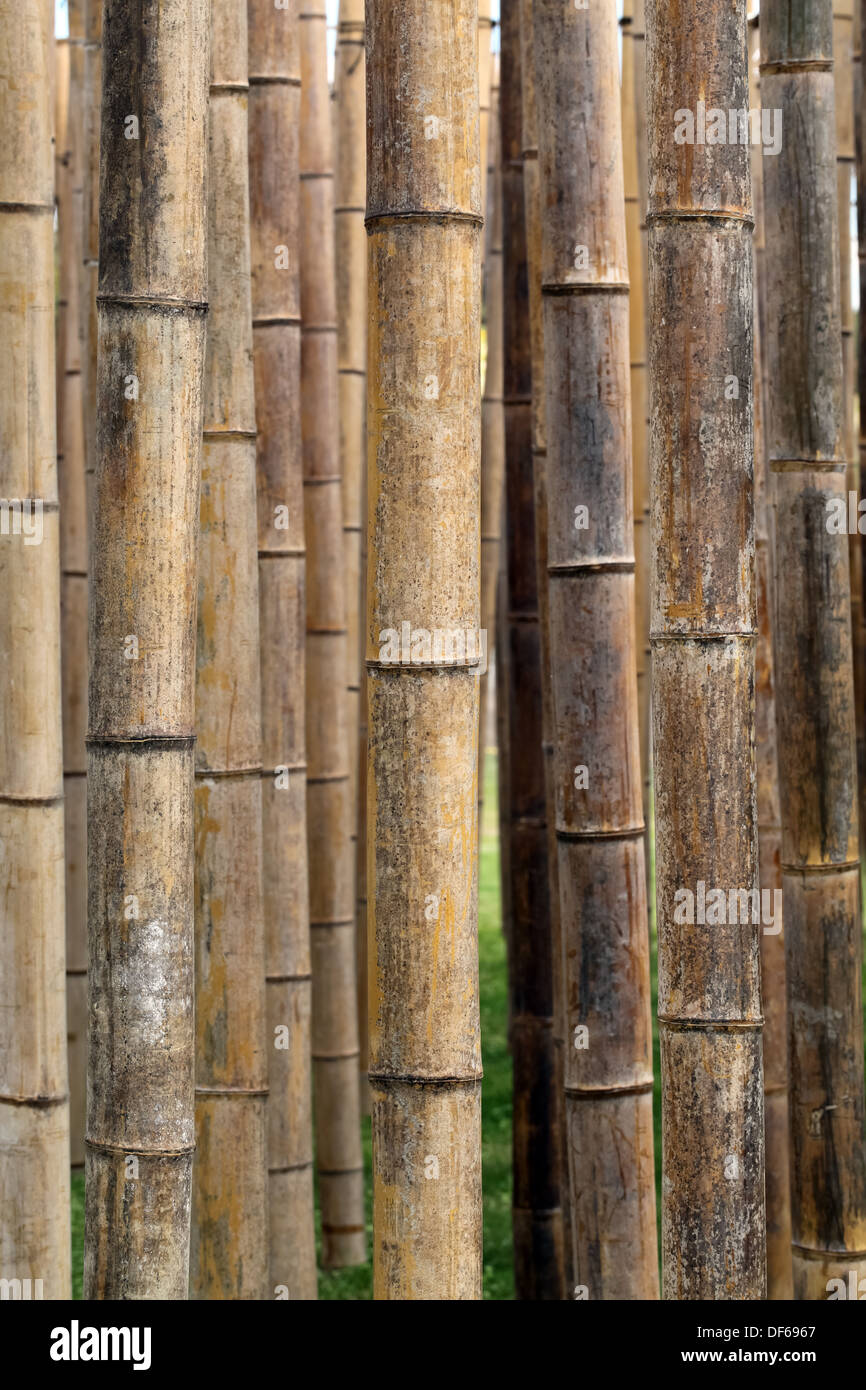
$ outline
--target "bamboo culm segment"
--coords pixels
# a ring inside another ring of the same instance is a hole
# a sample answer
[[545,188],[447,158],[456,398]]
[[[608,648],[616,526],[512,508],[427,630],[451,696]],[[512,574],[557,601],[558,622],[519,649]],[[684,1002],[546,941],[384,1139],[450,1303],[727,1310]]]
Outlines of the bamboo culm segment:
[[[84,1294],[89,1299],[182,1299],[187,1296],[194,1113],[193,933],[193,717],[195,664],[196,563],[206,299],[205,183],[209,8],[199,0],[175,7],[170,24],[161,23],[155,0],[109,1],[105,8],[106,75],[101,133],[98,436],[91,558],[88,790],[88,958],[89,1015]],[[131,104],[141,138],[124,138]]]
[[60,283],[57,379],[58,389],[58,484],[60,507],[61,630],[66,888],[66,993],[70,1115],[70,1155],[73,1168],[84,1166],[87,988],[86,774],[87,673],[87,534],[79,281],[82,277],[83,139],[82,103],[84,76],[83,15],[80,6],[70,10],[70,38],[58,43],[57,92],[64,109],[57,122],[57,201],[60,248]]
[[248,69],[246,0],[211,0],[211,70],[208,133],[208,232],[209,314],[204,397],[196,671],[195,866],[196,1020],[196,1154],[194,1163],[191,1290],[195,1298],[258,1300],[268,1295],[266,1116],[267,1079],[264,910],[263,903],[261,746],[255,416],[250,273],[247,87]]
[[663,1134],[662,1293],[670,1299],[762,1299],[765,1286],[764,1134],[759,945],[760,925],[738,895],[721,925],[701,926],[676,906],[709,891],[750,895],[758,889],[754,722],[755,634],[752,382],[752,266],[749,152],[746,145],[677,144],[671,135],[675,112],[697,106],[748,107],[745,3],[651,1],[647,8],[648,75],[650,308],[653,732]]
[[5,1279],[40,1280],[44,1299],[70,1298],[69,1111],[65,1038],[64,887],[64,823],[61,734],[60,613],[60,553],[55,421],[53,109],[49,77],[55,43],[46,5],[28,0],[22,5],[3,0],[0,4],[0,309],[4,343],[0,367],[0,494],[13,519],[0,538],[0,888],[4,908],[0,952],[0,1268]]
[[270,1297],[285,1289],[290,1300],[313,1301],[317,1296],[314,1220],[310,1043],[311,977],[306,826],[305,663],[305,566],[300,408],[300,324],[298,155],[300,94],[297,0],[278,11],[269,0],[248,0],[251,283],[255,390],[259,568],[260,660],[262,695],[262,805],[268,1071],[268,1150]]
[[542,264],[548,455],[548,554],[556,812],[565,1006],[564,1076],[575,1284],[590,1298],[654,1298],[658,1295],[653,1166],[650,1000],[635,655],[629,372],[629,317],[615,12],[566,10],[551,0],[533,0],[543,218]]
[[[767,282],[768,454],[775,490],[777,711],[782,828],[782,874],[788,983],[793,1271],[795,1298],[825,1299],[832,1279],[866,1276],[866,1178],[856,753],[847,537],[827,530],[828,509],[846,494],[839,288],[831,0],[807,0],[793,16],[778,0],[767,0],[761,23],[762,105],[781,110],[783,129],[804,131],[805,138],[786,138],[778,157],[764,159]],[[812,327],[818,319],[826,326],[819,336]]]
[[[374,0],[367,5],[369,307],[368,332],[368,564],[366,643],[369,701],[368,804],[369,1008],[374,1186],[374,1298],[409,1300],[472,1300],[481,1298],[480,1048],[477,937],[477,782],[478,680],[476,666],[433,654],[432,637],[446,629],[477,635],[479,622],[480,304],[480,191],[476,0],[436,8],[417,0],[398,6]],[[402,634],[404,622],[420,635],[422,663],[388,662],[385,633]]]
[[325,1268],[362,1263],[365,1257],[354,914],[355,890],[351,814],[351,786],[346,701],[347,645],[338,415],[337,320],[335,294],[333,167],[326,52],[326,14],[323,0],[304,0],[299,19],[301,67],[300,165],[301,383],[305,531],[307,551],[306,604],[306,663],[307,804],[313,994],[312,1041],[317,1166]]
[[[364,0],[340,0],[336,56],[336,93],[335,230],[338,378],[347,634],[347,745],[351,778],[351,835],[356,885],[361,874],[360,861],[364,858],[365,810],[360,793],[367,785],[360,761],[367,751],[361,748],[362,704],[363,649],[361,612],[363,584],[366,403],[367,239],[364,224],[366,183],[365,65]],[[357,890],[356,963],[362,1110],[369,1113],[366,974],[366,904],[359,901],[366,895]]]

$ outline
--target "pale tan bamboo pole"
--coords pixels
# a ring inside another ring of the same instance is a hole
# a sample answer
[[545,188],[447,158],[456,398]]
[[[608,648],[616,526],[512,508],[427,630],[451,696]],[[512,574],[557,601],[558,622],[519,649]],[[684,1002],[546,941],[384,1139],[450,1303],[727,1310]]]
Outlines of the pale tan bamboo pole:
[[[336,105],[335,230],[338,380],[347,636],[347,736],[351,782],[351,837],[354,875],[357,883],[357,862],[364,855],[363,838],[366,823],[359,804],[362,651],[361,618],[366,390],[366,272],[367,240],[364,222],[366,183],[365,61],[364,52],[364,0],[340,0],[335,73]],[[356,961],[362,1109],[369,1112],[366,979],[366,915],[356,921]]]
[[250,270],[248,155],[248,57],[246,0],[211,0],[211,64],[208,145],[208,240],[209,318],[205,378],[198,576],[198,624],[196,670],[195,850],[196,1150],[193,1172],[191,1295],[199,1299],[260,1299],[268,1295],[266,1112],[268,1057],[266,1045],[265,954],[262,847],[262,762],[257,541],[255,405]]
[[86,773],[87,675],[87,529],[81,357],[80,286],[82,277],[83,139],[82,107],[84,58],[82,5],[69,6],[70,37],[60,42],[68,75],[68,105],[58,171],[58,223],[60,242],[60,332],[58,343],[58,479],[60,507],[61,593],[61,658],[63,693],[63,724],[66,915],[66,993],[70,1112],[70,1155],[73,1168],[84,1166],[87,989]]
[[[761,932],[766,1179],[767,1271],[767,1297],[773,1301],[793,1298],[791,1240],[786,979],[781,890],[781,814],[778,779],[773,632],[774,599],[770,477],[767,465],[765,430],[766,408],[766,368],[762,303],[765,260],[762,153],[759,143],[751,146],[751,169],[755,229],[753,239],[755,508],[755,567],[757,630],[755,695],[756,722],[757,811],[760,887],[770,894],[774,921]],[[752,110],[760,109],[760,40],[757,15],[749,24],[749,105]]]
[[315,1103],[316,1158],[322,1216],[323,1262],[327,1268],[363,1262],[365,1257],[355,945],[355,887],[351,832],[351,786],[346,710],[347,639],[338,414],[337,321],[334,249],[334,180],[326,53],[326,11],[324,0],[303,0],[299,25],[301,76],[300,156],[301,383],[305,526],[307,551],[306,662],[307,799],[313,987],[312,1050]]
[[89,1021],[84,1294],[89,1299],[185,1299],[188,1291],[191,1176],[194,1140],[193,801],[196,569],[207,278],[205,197],[209,10],[205,0],[178,0],[170,24],[162,25],[160,0],[109,0],[105,12],[105,74],[101,131],[98,438],[89,601],[88,850]]
[[247,0],[249,47],[249,148],[251,268],[257,457],[262,758],[263,872],[266,957],[270,1295],[305,1301],[317,1298],[314,1214],[310,1043],[311,981],[306,825],[306,761],[304,719],[305,659],[305,557],[300,419],[300,324],[298,152],[300,93],[297,0],[277,11],[271,0]]
[[[481,1297],[481,1139],[477,929],[477,803],[480,420],[480,182],[476,0],[432,7],[423,0],[371,0],[367,7],[369,311],[367,657],[370,710],[368,773],[370,925],[370,1061],[374,1179],[374,1298],[470,1301]],[[464,647],[445,647],[443,635],[461,634]]]
[[54,297],[54,118],[50,73],[54,53],[53,18],[43,0],[0,3],[0,274],[3,339],[0,367],[0,737],[0,898],[3,904],[3,929],[0,933],[0,1272],[4,1279],[25,1281],[21,1297],[56,1300],[70,1298],[69,1113],[65,1035],[64,935],[64,835],[61,728],[59,521],[56,464]]

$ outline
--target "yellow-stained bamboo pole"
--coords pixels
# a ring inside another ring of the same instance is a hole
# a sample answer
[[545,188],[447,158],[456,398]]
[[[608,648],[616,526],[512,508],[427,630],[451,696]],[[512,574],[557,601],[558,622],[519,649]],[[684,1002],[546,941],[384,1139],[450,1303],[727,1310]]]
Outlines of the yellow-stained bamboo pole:
[[56,464],[54,297],[54,112],[50,76],[54,56],[53,17],[43,0],[1,0],[0,19],[0,323],[4,343],[0,361],[0,761],[0,895],[4,925],[0,934],[0,1271],[4,1280],[25,1280],[23,1297],[56,1300],[70,1298],[69,1115],[65,1037],[63,806],[61,728],[59,521]]
[[205,202],[208,27],[207,0],[180,0],[163,26],[161,0],[106,0],[104,38],[106,57],[101,129],[98,441],[89,604],[88,847],[89,1020],[84,1293],[88,1299],[185,1299],[188,1291],[190,1206],[194,1126],[193,911],[193,784],[196,564],[207,278]]
[[370,926],[370,1061],[374,1179],[374,1298],[470,1301],[481,1297],[480,1047],[477,938],[477,775],[479,626],[480,340],[480,182],[476,0],[432,7],[423,0],[371,0],[367,7],[369,309],[367,661],[370,715],[368,774]]
[[306,825],[305,676],[305,565],[300,408],[300,320],[298,152],[300,93],[297,0],[277,10],[271,0],[248,0],[250,223],[257,460],[262,756],[263,872],[266,955],[270,1295],[306,1301],[317,1298],[314,1218],[310,1041],[311,981]]
[[[335,227],[338,380],[347,636],[347,737],[351,783],[351,835],[354,875],[357,884],[358,862],[364,855],[365,818],[360,803],[360,751],[362,654],[361,617],[366,410],[366,272],[367,240],[364,226],[366,165],[364,0],[340,0],[335,77],[336,98]],[[356,924],[356,961],[362,1109],[369,1112],[366,979],[366,912],[359,914]]]
[[66,992],[70,1111],[70,1155],[73,1168],[84,1166],[87,988],[86,779],[87,667],[87,529],[81,357],[80,288],[82,277],[83,149],[82,105],[84,57],[82,4],[69,6],[70,36],[59,44],[58,90],[66,83],[68,97],[62,129],[58,120],[57,204],[60,245],[60,329],[58,339],[58,480],[60,507],[61,603],[61,657],[63,692],[63,724],[66,915]]
[[211,0],[211,68],[208,131],[208,242],[209,314],[205,381],[201,488],[196,679],[195,858],[196,1034],[196,1149],[193,1177],[191,1294],[198,1299],[262,1299],[268,1292],[266,1113],[268,1054],[266,1047],[265,953],[262,848],[262,764],[256,478],[256,445],[250,269],[248,138],[248,57],[246,0]]
[[301,72],[300,158],[301,385],[305,529],[307,550],[306,661],[307,800],[313,988],[312,1051],[315,1100],[316,1155],[325,1267],[362,1263],[365,1257],[355,945],[355,887],[351,831],[351,781],[346,709],[347,643],[338,413],[337,322],[334,250],[334,183],[331,118],[326,55],[326,11],[324,0],[304,0],[299,21]]

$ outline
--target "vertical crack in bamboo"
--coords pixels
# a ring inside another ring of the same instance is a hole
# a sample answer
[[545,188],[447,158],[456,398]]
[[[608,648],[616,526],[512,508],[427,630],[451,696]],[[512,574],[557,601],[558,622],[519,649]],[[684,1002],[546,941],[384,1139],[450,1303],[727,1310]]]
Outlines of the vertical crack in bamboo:
[[553,0],[533,0],[542,194],[542,275],[548,447],[550,619],[555,745],[554,768],[565,1004],[565,1096],[576,1285],[590,1298],[654,1298],[658,1292],[653,1155],[650,989],[636,672],[629,373],[629,314],[616,19],[613,7],[568,12]]
[[3,287],[3,352],[0,361],[0,495],[3,511],[0,557],[0,894],[4,927],[0,939],[0,1267],[4,1280],[41,1280],[41,1297],[54,1300],[70,1298],[69,1101],[67,1083],[64,936],[64,820],[61,733],[60,610],[60,551],[56,456],[53,97],[50,79],[54,56],[53,14],[41,0],[2,0],[0,7],[0,283]]
[[765,0],[761,13],[762,101],[764,109],[781,112],[782,152],[765,156],[763,164],[767,277],[768,453],[775,491],[777,720],[782,821],[782,860],[789,1020],[791,1184],[794,1297],[825,1300],[833,1280],[866,1275],[866,1169],[856,748],[847,525],[832,526],[832,512],[848,517],[844,414],[845,388],[841,346],[831,0],[805,0],[793,13],[783,0]]
[[260,653],[262,700],[262,819],[268,1072],[268,1190],[271,1297],[283,1289],[291,1300],[311,1301],[317,1297],[314,1215],[310,1041],[311,989],[306,813],[305,676],[305,555],[300,418],[300,322],[298,161],[300,89],[297,0],[277,9],[271,0],[248,0],[250,228],[257,469]]
[[366,644],[369,700],[368,809],[370,1048],[374,1182],[374,1297],[378,1299],[481,1299],[481,1079],[477,931],[477,803],[480,419],[480,189],[477,4],[472,0],[432,7],[423,0],[370,0],[367,7],[369,306],[368,333],[368,567]]
[[[764,1128],[760,978],[760,920],[755,920],[758,867],[755,742],[755,660],[752,217],[748,144],[742,140],[713,144],[694,137],[674,138],[684,110],[699,124],[702,110],[748,108],[746,1],[652,0],[647,9],[649,172],[650,325],[653,714],[663,1153],[662,1196],[663,1294],[669,1299],[762,1299],[765,1292]],[[704,924],[704,894],[712,895],[710,923]]]
[[301,388],[305,527],[307,551],[306,604],[306,663],[307,801],[313,989],[312,1048],[315,1101],[316,1153],[325,1268],[362,1263],[365,1257],[363,1173],[360,1133],[360,1080],[355,955],[355,888],[351,825],[349,742],[346,724],[347,642],[338,412],[337,322],[334,251],[334,181],[330,101],[327,80],[325,0],[305,0],[299,18],[302,87],[300,127]]
[[89,1009],[84,1298],[92,1299],[185,1299],[188,1291],[191,1174],[194,1136],[193,897],[193,783],[196,569],[206,298],[205,183],[209,11],[204,0],[183,0],[163,23],[160,0],[106,0],[103,38],[106,58],[101,121],[98,426],[89,601],[88,848],[88,969]]

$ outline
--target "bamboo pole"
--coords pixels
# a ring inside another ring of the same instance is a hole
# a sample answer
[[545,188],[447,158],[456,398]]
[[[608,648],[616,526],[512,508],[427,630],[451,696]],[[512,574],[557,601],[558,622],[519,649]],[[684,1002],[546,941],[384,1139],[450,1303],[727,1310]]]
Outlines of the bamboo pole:
[[54,53],[53,23],[42,0],[1,1],[0,12],[0,318],[4,348],[0,360],[0,653],[0,887],[4,916],[0,947],[0,1266],[4,1279],[40,1280],[42,1293],[24,1295],[56,1300],[70,1298],[69,1107],[65,1042],[63,813],[61,727],[59,528],[55,425],[53,104],[49,75]]
[[[753,239],[755,563],[757,629],[756,654],[756,741],[757,811],[760,887],[775,905],[772,927],[761,932],[761,981],[764,1022],[763,1042],[765,1125],[767,1261],[767,1297],[773,1301],[793,1298],[791,1247],[786,978],[782,898],[771,896],[782,889],[781,848],[781,809],[779,800],[773,640],[774,590],[770,484],[766,455],[765,256],[762,155],[760,144],[751,145],[751,171],[755,229]],[[760,110],[760,39],[757,15],[749,22],[749,107]]]
[[266,1112],[268,1057],[266,1049],[265,949],[262,847],[262,741],[256,505],[256,444],[250,270],[248,155],[248,60],[246,0],[211,0],[211,66],[208,148],[208,264],[210,309],[205,377],[198,576],[198,622],[196,672],[195,860],[196,1032],[196,1154],[193,1173],[191,1292],[198,1299],[262,1299],[268,1291]]
[[[351,786],[351,835],[353,872],[357,884],[358,862],[364,853],[365,820],[360,807],[360,751],[362,655],[361,618],[366,390],[366,269],[367,241],[364,223],[366,185],[366,156],[364,0],[340,0],[335,79],[336,97],[335,227],[338,381],[347,631],[347,732]],[[356,967],[362,1110],[369,1112],[366,981],[366,912],[356,919]]]
[[204,0],[178,2],[170,25],[159,24],[159,0],[108,1],[103,36],[106,56],[101,137],[99,331],[99,431],[91,555],[88,777],[89,1036],[84,1295],[91,1299],[182,1299],[187,1296],[194,1107],[193,937],[193,718],[195,651],[195,585],[206,295],[205,191],[208,13]]
[[[639,734],[642,777],[642,810],[649,839],[651,754],[650,707],[651,653],[649,639],[650,599],[650,555],[651,551],[648,456],[648,393],[646,348],[645,247],[646,182],[640,170],[646,159],[645,62],[643,0],[625,0],[622,22],[622,75],[621,98],[626,238],[629,275],[629,318],[634,546],[635,567],[636,653]],[[645,850],[646,867],[649,874],[648,841]]]
[[87,666],[87,532],[79,286],[82,278],[83,148],[82,106],[84,57],[82,5],[69,7],[70,37],[59,42],[58,91],[66,84],[66,109],[62,127],[58,122],[57,200],[60,247],[60,279],[58,357],[58,477],[60,508],[61,629],[64,784],[66,934],[66,996],[70,1110],[70,1157],[73,1168],[84,1168],[87,989],[86,780]]
[[[521,133],[531,365],[531,441],[541,701],[541,756],[544,797],[539,826],[546,840],[545,860],[548,876],[548,942],[531,942],[527,978],[536,980],[537,994],[525,1002],[514,1059],[515,1200],[518,1228],[516,1281],[525,1298],[561,1300],[565,1295],[565,1222],[561,1189],[567,1186],[567,1149],[563,1122],[564,1032],[558,864],[556,849],[553,730],[547,554],[548,507],[547,498],[543,322],[541,284],[541,217],[534,56],[532,0],[520,0],[519,19],[521,115]],[[521,1210],[517,1177],[524,1175],[526,1206]]]
[[[488,206],[488,192],[490,133],[492,101],[494,56],[492,50],[492,40],[494,24],[492,17],[492,0],[478,0],[478,69],[479,91],[479,132],[481,167],[481,206],[486,219]],[[487,248],[487,236],[482,237],[482,287],[484,282],[484,267]]]
[[258,555],[262,713],[262,818],[268,1060],[268,1130],[270,1289],[297,1301],[317,1298],[314,1215],[310,1044],[311,988],[306,823],[306,757],[304,727],[305,557],[300,419],[300,329],[298,148],[300,95],[297,0],[278,11],[269,0],[248,0],[251,284],[257,444]]
[[[864,92],[862,55],[863,49],[863,29],[865,10],[860,0],[855,0],[853,44],[854,76],[854,91],[853,95],[857,188],[858,273],[859,293],[857,362],[858,436],[859,499],[864,511],[866,500],[866,149],[863,112]],[[858,522],[860,554],[860,634],[852,636],[858,659],[862,662],[859,688],[856,694],[858,709],[863,709],[859,692],[866,684],[866,560],[866,527],[861,530]],[[866,829],[866,737],[860,740],[862,719],[858,727],[858,818],[861,841]]]
[[370,0],[367,10],[369,309],[367,661],[370,723],[368,774],[370,925],[370,1049],[374,1183],[374,1297],[378,1299],[447,1300],[481,1298],[481,1076],[477,939],[477,803],[480,420],[480,192],[476,0],[432,7],[423,0]]
[[97,345],[98,338],[97,299],[99,256],[100,136],[101,132],[103,7],[107,0],[84,0],[84,78],[83,105],[84,145],[83,220],[83,251],[80,307],[82,346],[82,374],[86,483],[89,507],[91,504],[97,460]]
[[782,153],[764,159],[768,326],[768,452],[775,490],[777,707],[789,1028],[792,1235],[795,1298],[825,1299],[831,1278],[866,1274],[866,1174],[856,758],[847,537],[827,524],[836,502],[847,516],[843,413],[844,391],[840,327],[831,0],[805,0],[794,16],[781,0],[766,0],[761,26],[763,108],[781,112]]
[[325,1268],[361,1263],[365,1257],[356,976],[350,763],[346,719],[347,634],[338,420],[337,314],[335,294],[334,209],[331,122],[326,59],[326,16],[324,0],[306,0],[299,19],[301,74],[300,156],[301,382],[305,525],[307,552],[306,657],[307,802],[313,978],[312,1052],[315,1100],[316,1151]]
[[[748,145],[692,142],[674,139],[676,113],[739,109],[748,107],[745,3],[654,0],[647,10],[648,73],[650,310],[653,722],[663,1146],[662,1211],[663,1295],[678,1299],[762,1299],[765,1285],[764,1133],[759,945],[761,928],[751,915],[758,883],[754,732],[755,630],[752,382],[753,364],[752,218]],[[704,894],[713,893],[709,928],[704,923]]]
[[[568,11],[551,0],[534,0],[543,219],[542,269],[548,446],[550,619],[555,741],[554,766],[566,1009],[565,1101],[569,1148],[575,1281],[584,1298],[650,1298],[658,1296],[652,1134],[652,1078],[649,973],[637,712],[629,420],[627,275],[615,9]],[[588,526],[580,529],[581,507],[588,507]]]

